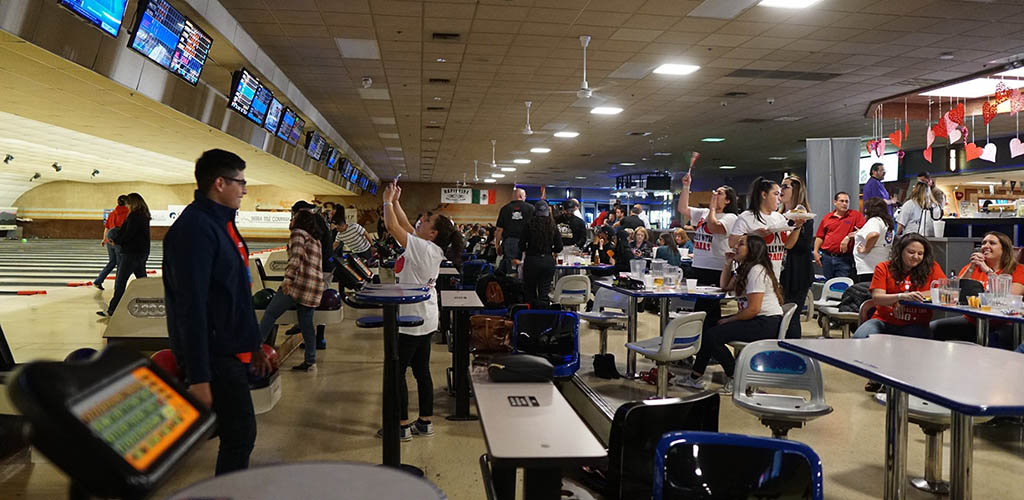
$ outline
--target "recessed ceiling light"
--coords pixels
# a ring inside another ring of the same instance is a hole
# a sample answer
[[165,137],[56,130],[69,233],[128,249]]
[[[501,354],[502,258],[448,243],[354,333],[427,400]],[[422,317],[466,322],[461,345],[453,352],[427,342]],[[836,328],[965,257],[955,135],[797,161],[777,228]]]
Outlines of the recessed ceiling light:
[[774,157],[769,157],[768,160],[776,161],[785,160],[788,158],[784,156],[772,156]]
[[673,154],[670,152],[656,152],[655,151],[654,156],[670,156]]
[[584,176],[576,176],[575,178],[579,180],[582,180],[587,178]]
[[938,57],[939,59],[944,60],[950,60],[954,59],[954,54],[951,52],[942,52]]
[[999,185],[999,183],[994,182],[974,181],[970,181],[972,182],[967,182],[964,184],[973,185],[984,185],[988,186],[990,185],[992,186]]
[[621,113],[624,109],[617,107],[610,107],[600,106],[592,108],[591,114],[614,115]]
[[527,164],[531,163],[531,159],[518,158],[513,160],[513,163],[518,164]]
[[556,133],[555,132],[554,137],[565,138],[574,138],[580,135],[579,134],[578,132],[570,131],[561,131]]
[[618,164],[622,166],[635,166],[636,164],[637,163],[629,162],[622,162]]
[[435,101],[440,101],[443,99],[439,96],[434,96],[432,99]]
[[497,181],[496,179],[492,178],[487,178],[482,181],[485,183],[496,183]]
[[821,0],[762,0],[759,5],[761,6],[770,7],[786,8],[795,9],[806,8],[820,1]]
[[662,64],[662,65],[654,69],[653,72],[658,74],[679,75],[686,75],[691,74],[699,70],[701,66],[682,64]]
[[737,168],[736,166],[732,165],[723,165],[718,168],[723,169],[729,170],[727,169],[733,169]]
[[532,153],[537,153],[539,154],[548,153],[552,150],[550,148],[542,147],[538,147],[534,148],[531,148],[530,151]]
[[517,169],[514,167],[502,167],[499,169],[503,172],[515,172]]
[[995,94],[997,84],[1002,83],[1011,89],[1024,87],[1024,81],[1018,80],[1007,80],[991,78],[978,78],[970,80],[936,89],[919,94],[923,96],[952,97],[979,98],[978,97]]
[[773,119],[776,121],[780,121],[789,122],[798,121],[804,119],[804,117],[802,116],[781,116]]
[[708,142],[713,143],[724,142],[726,138],[716,137],[706,137],[700,140],[703,142]]
[[504,178],[506,175],[502,173],[492,173],[491,176],[493,178]]
[[438,57],[437,59],[436,57],[436,62],[440,63],[444,63],[448,61],[446,59],[442,57]]

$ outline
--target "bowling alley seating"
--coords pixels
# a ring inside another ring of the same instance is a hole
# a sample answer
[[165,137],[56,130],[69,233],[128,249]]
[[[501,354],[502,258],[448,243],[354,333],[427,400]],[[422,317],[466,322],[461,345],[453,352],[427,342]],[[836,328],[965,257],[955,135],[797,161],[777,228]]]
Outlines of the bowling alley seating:
[[599,331],[600,339],[600,345],[599,354],[607,354],[608,333],[609,329],[625,330],[628,319],[626,312],[628,308],[628,296],[607,288],[602,287],[597,290],[594,300],[592,311],[578,313],[581,319],[585,320],[590,327]]
[[[819,362],[810,358],[779,347],[777,340],[761,340],[747,345],[740,354],[735,367],[733,401],[740,408],[758,417],[762,423],[770,428],[774,438],[786,438],[789,429],[802,427],[804,423],[830,413],[834,410],[825,403],[823,379]],[[786,395],[767,392],[774,389],[787,391]],[[809,393],[806,399],[801,395],[791,395],[795,391]]]
[[823,477],[821,460],[813,450],[803,443],[770,438],[711,432],[672,432],[664,435],[658,443],[654,458],[654,499],[719,498],[793,498],[823,500]]
[[696,354],[700,349],[703,324],[707,313],[702,311],[683,314],[669,322],[664,329],[662,336],[633,342],[626,344],[626,348],[654,361],[657,366],[657,398],[663,398],[667,397],[668,371],[668,363],[675,361],[680,361]]
[[584,305],[593,298],[590,291],[590,281],[589,276],[573,274],[562,276],[556,283],[551,298],[553,302],[557,303],[577,311],[580,305]]
[[575,312],[531,309],[517,312],[513,315],[513,335],[512,342],[513,352],[531,354],[543,357],[554,365],[554,376],[560,378],[570,377],[578,371],[580,365],[579,350],[579,317]]
[[[383,328],[384,324],[383,317],[378,315],[371,315],[357,318],[355,322],[357,327],[362,328]],[[357,301],[351,295],[344,295],[342,298],[345,304],[357,310],[381,309],[381,306],[376,304],[369,304]],[[397,322],[399,327],[413,327],[422,325],[424,321],[421,317],[412,315],[397,316]]]
[[829,279],[823,285],[821,297],[813,302],[813,306],[818,313],[818,321],[822,328],[822,337],[828,337],[829,331],[829,325],[827,316],[827,311],[823,311],[824,308],[835,308],[828,311],[838,314],[838,307],[841,301],[842,296],[846,289],[853,285],[853,279],[843,277]]
[[[793,320],[797,309],[797,305],[792,303],[787,303],[782,305],[783,315],[779,331],[777,338],[780,340],[785,339],[789,326]],[[729,343],[729,346],[733,348],[735,356],[738,358],[742,350],[749,342],[735,341]]]

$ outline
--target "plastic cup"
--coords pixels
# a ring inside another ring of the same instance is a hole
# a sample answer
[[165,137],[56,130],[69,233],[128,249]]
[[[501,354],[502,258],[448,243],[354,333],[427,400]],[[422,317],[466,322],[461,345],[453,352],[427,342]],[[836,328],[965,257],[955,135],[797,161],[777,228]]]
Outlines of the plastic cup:
[[654,276],[650,274],[644,274],[643,276],[643,280],[645,287],[649,289],[654,287]]
[[697,288],[697,279],[686,279],[686,282],[687,292],[692,293],[696,292]]
[[933,222],[935,237],[943,238],[946,222],[941,220],[937,220]]

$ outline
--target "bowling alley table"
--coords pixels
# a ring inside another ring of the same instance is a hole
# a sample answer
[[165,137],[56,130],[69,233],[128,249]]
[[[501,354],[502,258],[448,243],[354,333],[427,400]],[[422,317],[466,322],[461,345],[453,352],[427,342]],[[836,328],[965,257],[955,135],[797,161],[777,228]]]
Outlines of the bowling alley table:
[[[1009,307],[999,306],[992,306],[992,310],[984,311],[979,308],[959,304],[953,305],[937,304],[930,301],[921,302],[915,301],[900,301],[900,304],[910,306],[966,315],[977,319],[976,324],[976,344],[983,346],[988,346],[988,335],[990,328],[990,322],[994,320],[1012,323],[1014,332],[1014,348],[1022,343],[1022,330],[1024,326],[1024,316],[1018,311],[1012,311]],[[1017,312],[1017,314],[1007,314],[1011,312]]]
[[886,388],[886,434],[884,500],[904,500],[906,488],[906,458],[908,419],[908,394],[951,410],[951,457],[950,500],[969,500],[972,494],[973,417],[1024,415],[1024,384],[1007,382],[1024,380],[1024,359],[1019,353],[969,344],[878,334],[862,339],[815,339],[779,340],[780,346],[883,384]]
[[[669,312],[669,303],[671,298],[715,300],[723,300],[728,296],[720,287],[698,286],[694,291],[690,291],[684,286],[673,288],[660,287],[654,288],[633,289],[616,286],[609,280],[594,280],[594,284],[600,287],[609,289],[628,297],[627,344],[637,341],[638,302],[639,298],[650,298],[659,300],[660,308],[660,322],[659,335],[668,324]],[[637,378],[636,365],[636,351],[628,350],[626,361],[626,378]]]
[[456,421],[477,420],[475,416],[471,415],[469,410],[470,400],[469,391],[470,328],[469,311],[483,309],[483,304],[474,290],[443,290],[438,292],[440,297],[440,305],[443,316],[451,312],[455,314],[453,333],[452,372],[452,382],[455,389],[455,414],[446,418]]

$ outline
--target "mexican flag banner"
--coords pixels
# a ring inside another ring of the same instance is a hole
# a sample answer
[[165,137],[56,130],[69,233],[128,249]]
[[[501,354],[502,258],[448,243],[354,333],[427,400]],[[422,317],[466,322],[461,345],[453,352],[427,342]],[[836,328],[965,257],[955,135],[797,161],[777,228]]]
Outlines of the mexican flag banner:
[[482,190],[474,189],[472,196],[472,203],[485,205],[492,204],[496,204],[496,191],[492,189],[490,190]]

